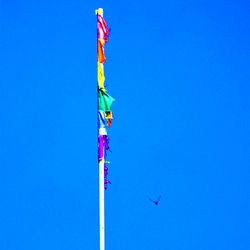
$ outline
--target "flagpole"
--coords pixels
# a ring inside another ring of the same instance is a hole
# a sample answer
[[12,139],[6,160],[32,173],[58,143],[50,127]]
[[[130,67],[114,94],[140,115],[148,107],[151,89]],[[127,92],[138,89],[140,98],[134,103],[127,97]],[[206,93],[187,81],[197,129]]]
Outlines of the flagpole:
[[100,162],[99,163],[99,213],[100,219],[99,217],[100,223],[100,250],[104,250],[105,248],[104,235],[105,237],[104,230],[104,160]]
[[[100,237],[100,250],[104,250],[105,248],[105,243],[104,220],[104,171],[105,155],[103,151],[103,158],[100,162],[99,160],[99,223],[100,229],[99,227]],[[103,9],[101,8],[100,7],[97,11],[97,13],[103,17]],[[98,65],[97,67],[97,90],[98,88]],[[98,104],[98,111],[99,109],[99,103],[98,99],[97,100]],[[103,64],[99,65],[103,68]],[[98,98],[98,94],[97,92],[97,99]],[[97,50],[98,48],[98,43],[97,45]],[[98,42],[98,38],[97,36],[97,40]],[[104,148],[103,146],[103,150],[104,152]]]

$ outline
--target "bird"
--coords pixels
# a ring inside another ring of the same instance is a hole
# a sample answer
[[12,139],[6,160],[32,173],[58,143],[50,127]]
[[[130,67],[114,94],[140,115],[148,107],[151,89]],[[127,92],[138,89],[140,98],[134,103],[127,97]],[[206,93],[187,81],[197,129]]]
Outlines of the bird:
[[158,199],[155,201],[150,198],[148,199],[156,205],[158,205],[159,201],[161,197],[161,195],[159,195]]

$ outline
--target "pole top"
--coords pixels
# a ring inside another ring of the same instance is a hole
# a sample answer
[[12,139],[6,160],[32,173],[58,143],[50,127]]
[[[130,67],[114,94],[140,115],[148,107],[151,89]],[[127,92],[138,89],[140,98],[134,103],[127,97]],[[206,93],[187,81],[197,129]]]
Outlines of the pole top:
[[96,10],[95,9],[96,16],[98,14],[102,16],[103,16],[103,10],[104,9],[100,8]]

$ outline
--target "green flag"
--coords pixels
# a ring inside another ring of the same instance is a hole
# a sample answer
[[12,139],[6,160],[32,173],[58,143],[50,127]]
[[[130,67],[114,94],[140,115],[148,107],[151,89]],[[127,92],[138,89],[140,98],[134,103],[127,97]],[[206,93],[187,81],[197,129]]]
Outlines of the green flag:
[[113,102],[115,99],[113,98],[105,92],[103,90],[99,89],[98,91],[99,105],[99,110],[107,112],[107,111],[111,111],[111,107]]

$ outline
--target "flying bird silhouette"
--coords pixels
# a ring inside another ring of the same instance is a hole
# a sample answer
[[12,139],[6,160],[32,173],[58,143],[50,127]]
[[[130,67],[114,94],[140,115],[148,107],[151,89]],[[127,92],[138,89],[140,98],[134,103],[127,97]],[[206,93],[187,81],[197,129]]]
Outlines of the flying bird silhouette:
[[158,199],[155,201],[150,198],[148,199],[156,205],[158,205],[159,201],[161,197],[161,195],[159,195]]

